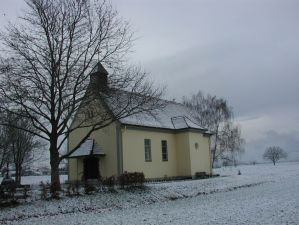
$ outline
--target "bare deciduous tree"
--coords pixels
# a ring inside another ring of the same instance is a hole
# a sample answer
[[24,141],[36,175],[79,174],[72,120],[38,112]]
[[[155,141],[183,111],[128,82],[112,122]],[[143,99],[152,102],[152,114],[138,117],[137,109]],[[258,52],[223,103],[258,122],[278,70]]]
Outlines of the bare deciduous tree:
[[[163,91],[159,88],[154,88],[152,83],[146,81],[146,74],[137,68],[123,69],[126,61],[126,55],[132,46],[133,34],[128,23],[121,19],[118,14],[108,2],[104,2],[80,0],[26,0],[27,6],[27,11],[17,25],[10,24],[2,34],[1,39],[5,46],[1,61],[1,84],[0,88],[1,108],[22,117],[29,119],[37,132],[31,132],[49,143],[51,174],[51,183],[60,189],[59,170],[59,164],[68,154],[62,155],[61,149],[70,132],[81,127],[88,127],[89,131],[69,154],[83,143],[93,131],[100,129],[119,119],[139,112],[150,111],[159,106],[159,98]],[[98,61],[110,69],[109,84],[109,90],[99,91],[90,96],[87,91],[89,84],[89,74]],[[71,122],[79,108],[80,103],[86,103],[90,102],[109,103],[116,109],[114,114],[100,110],[93,113],[91,118],[71,126]],[[21,108],[23,113],[15,113],[14,108]],[[4,120],[1,125],[8,125]],[[125,94],[119,90],[126,90]],[[26,128],[18,128],[28,131]]]
[[226,122],[223,127],[221,131],[220,138],[220,147],[221,151],[219,151],[219,157],[220,157],[225,160],[228,161],[232,162],[236,167],[237,163],[237,157],[245,151],[244,147],[245,141],[241,136],[241,130],[239,126],[235,125],[231,122]]
[[208,129],[214,134],[212,137],[212,143],[211,149],[212,155],[212,165],[222,154],[221,150],[224,150],[220,148],[220,136],[222,128],[225,122],[228,122],[232,117],[232,110],[224,99],[209,95],[205,96],[201,91],[194,95],[189,98],[184,97],[183,100],[184,104],[188,107],[194,112],[194,116],[199,124],[201,126]]
[[7,139],[5,133],[5,128],[4,126],[0,126],[0,173],[4,167],[8,163],[10,158],[11,158],[8,151],[8,147],[9,143],[8,144]]
[[[36,152],[42,147],[41,142],[37,141],[33,132],[34,132],[34,128],[29,120],[21,117],[17,117],[13,114],[9,115],[7,114],[5,118],[9,126],[4,127],[3,133],[6,145],[6,149],[8,161],[14,165],[15,171],[15,179],[16,183],[21,184],[21,177],[23,168],[31,164],[36,160],[38,160]],[[22,130],[16,127],[22,127]],[[31,131],[29,132],[23,130],[25,130]]]
[[266,149],[264,155],[263,153],[263,158],[266,160],[270,160],[274,165],[278,162],[277,161],[283,158],[287,158],[287,154],[281,147],[277,146],[271,146]]

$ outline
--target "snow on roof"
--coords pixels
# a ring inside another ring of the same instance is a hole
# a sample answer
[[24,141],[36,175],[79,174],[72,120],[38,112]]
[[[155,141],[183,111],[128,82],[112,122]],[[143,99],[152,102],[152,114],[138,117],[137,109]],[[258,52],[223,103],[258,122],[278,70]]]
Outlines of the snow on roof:
[[[144,112],[140,112],[140,106],[144,105],[148,104],[149,108],[151,108],[151,101],[149,101],[150,98],[146,96],[136,92],[137,93],[130,92],[116,88],[110,87],[110,93],[105,92],[101,93],[104,98],[106,104],[111,112],[118,118],[124,113],[124,108],[126,112],[127,111],[132,112],[132,115],[119,119],[121,123],[129,125],[134,125],[148,127],[158,128],[173,129],[173,130],[190,128],[201,130],[207,133],[207,130],[196,123],[196,119],[194,117],[195,114],[188,108],[185,105],[171,101],[167,101],[162,99],[154,99],[162,102],[164,107],[148,112],[145,108]],[[91,73],[98,72],[102,74],[108,74],[108,73],[99,61],[93,69]]]
[[171,120],[173,125],[175,129],[182,129],[188,127],[188,125],[185,119],[185,117],[181,116],[177,116],[179,117],[172,117]]
[[101,147],[95,143],[96,142],[92,139],[88,139],[83,143],[82,143],[80,147],[69,156],[69,158],[84,157],[84,156],[95,155],[105,155],[103,151],[102,152],[102,147]]
[[150,113],[145,112],[132,115],[122,119],[119,121],[124,124],[141,126],[159,128],[174,129],[174,130],[187,128],[191,128],[203,130],[207,130],[196,124],[196,123],[191,111],[187,107],[182,104],[174,102],[169,101],[165,101],[166,105],[162,109],[158,109],[154,110]]

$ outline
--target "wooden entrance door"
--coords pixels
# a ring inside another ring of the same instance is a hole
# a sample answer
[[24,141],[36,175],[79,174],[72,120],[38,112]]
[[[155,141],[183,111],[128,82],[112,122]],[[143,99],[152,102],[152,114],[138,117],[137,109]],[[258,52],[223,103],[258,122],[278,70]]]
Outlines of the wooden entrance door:
[[84,159],[84,176],[85,180],[90,179],[98,179],[99,177],[99,158],[95,157],[89,157]]

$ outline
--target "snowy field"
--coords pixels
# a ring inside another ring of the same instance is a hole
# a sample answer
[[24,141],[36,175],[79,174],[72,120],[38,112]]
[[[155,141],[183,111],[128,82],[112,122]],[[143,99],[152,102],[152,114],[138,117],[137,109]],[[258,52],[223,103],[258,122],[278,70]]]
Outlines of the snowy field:
[[[216,169],[215,172],[221,174],[221,177],[203,180],[196,180],[147,184],[146,190],[130,191],[118,190],[114,193],[101,193],[88,196],[75,197],[49,201],[36,201],[13,208],[1,209],[0,216],[0,224],[59,224],[63,225],[80,224],[209,224],[219,224],[236,225],[249,224],[272,225],[299,225],[299,163],[280,163],[276,166],[269,164],[249,166],[242,166],[235,168],[224,168]],[[237,175],[239,169],[243,175]]]
[[[37,185],[41,183],[39,182],[45,182],[43,183],[50,182],[51,179],[50,176],[22,176],[21,183],[21,184],[25,185],[29,184],[30,185]],[[66,175],[60,175],[60,180],[61,182],[65,182],[67,180],[68,176]],[[1,176],[0,178],[0,182],[1,182],[3,178]]]

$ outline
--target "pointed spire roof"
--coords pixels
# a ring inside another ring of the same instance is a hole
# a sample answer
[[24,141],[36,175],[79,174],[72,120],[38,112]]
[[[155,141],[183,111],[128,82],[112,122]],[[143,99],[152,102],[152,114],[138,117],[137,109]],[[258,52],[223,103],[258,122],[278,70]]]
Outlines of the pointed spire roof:
[[107,71],[99,61],[92,70],[91,73],[98,73],[106,75],[108,75],[108,72]]

